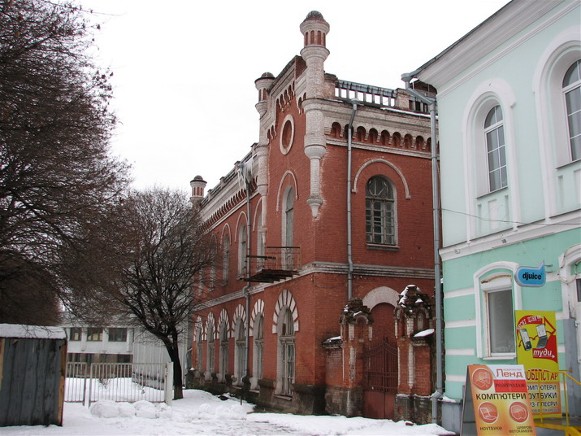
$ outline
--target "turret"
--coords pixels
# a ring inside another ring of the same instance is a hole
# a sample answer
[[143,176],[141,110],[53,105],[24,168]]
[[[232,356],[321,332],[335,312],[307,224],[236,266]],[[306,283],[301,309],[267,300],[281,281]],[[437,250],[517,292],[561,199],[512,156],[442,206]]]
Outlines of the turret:
[[197,206],[203,199],[205,194],[204,193],[205,188],[207,183],[200,175],[196,175],[192,181],[190,181],[190,185],[192,192],[190,199],[193,206]]

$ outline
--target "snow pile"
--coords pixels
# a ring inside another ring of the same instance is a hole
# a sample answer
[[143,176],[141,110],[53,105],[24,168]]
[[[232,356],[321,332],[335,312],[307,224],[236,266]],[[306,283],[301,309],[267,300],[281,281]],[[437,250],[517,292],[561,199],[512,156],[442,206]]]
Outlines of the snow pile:
[[163,403],[153,403],[144,399],[134,403],[122,402],[116,403],[107,399],[95,402],[89,408],[77,403],[64,403],[63,427],[53,426],[24,426],[2,427],[2,436],[79,436],[128,435],[142,436],[187,435],[222,435],[226,436],[299,434],[303,436],[315,435],[319,436],[384,435],[454,435],[436,424],[418,425],[405,421],[379,420],[359,417],[349,418],[342,416],[305,416],[277,413],[255,413],[253,405],[225,395],[218,397],[207,392],[196,390],[184,390],[184,399],[173,401],[171,407]]

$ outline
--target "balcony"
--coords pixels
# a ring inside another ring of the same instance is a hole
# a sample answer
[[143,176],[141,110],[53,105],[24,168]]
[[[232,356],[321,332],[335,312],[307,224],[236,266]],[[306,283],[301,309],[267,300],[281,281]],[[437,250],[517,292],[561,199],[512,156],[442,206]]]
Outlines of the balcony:
[[272,283],[281,280],[289,278],[298,273],[298,269],[300,265],[300,247],[265,247],[265,255],[252,255],[247,257],[247,264],[251,272],[240,279],[250,282]]

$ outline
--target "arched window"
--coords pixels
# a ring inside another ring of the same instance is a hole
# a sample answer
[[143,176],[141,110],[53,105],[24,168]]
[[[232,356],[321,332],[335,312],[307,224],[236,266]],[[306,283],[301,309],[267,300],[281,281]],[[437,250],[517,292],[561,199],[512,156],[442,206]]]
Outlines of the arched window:
[[229,271],[230,247],[231,243],[230,242],[230,237],[228,233],[225,233],[223,237],[223,264],[222,266],[223,270],[222,274],[224,283],[228,282]]
[[215,288],[216,276],[216,263],[217,245],[216,238],[212,237],[210,249],[212,258],[212,263],[210,267],[210,279],[209,286],[210,290]]
[[504,128],[502,111],[499,104],[490,110],[487,115],[484,124],[484,132],[486,137],[487,159],[488,164],[489,186],[490,192],[494,192],[507,186],[507,170],[505,148]]
[[228,371],[228,346],[229,344],[227,322],[222,322],[220,326],[220,353],[219,372],[221,376],[221,379],[223,382]]
[[282,318],[282,324],[279,320],[279,333],[280,373],[280,395],[291,396],[293,388],[295,372],[295,337],[293,317],[291,310],[287,307],[283,309]]
[[236,370],[237,384],[241,386],[243,377],[246,376],[246,331],[245,326],[243,321],[240,317],[236,324],[236,346],[235,351],[236,357]]
[[581,159],[581,60],[578,60],[570,66],[565,75],[563,81],[563,93],[565,98],[567,115],[567,119],[569,131],[569,138],[571,150],[571,159],[574,161]]
[[207,379],[215,370],[215,338],[214,325],[212,321],[208,326],[207,339]]
[[263,360],[264,338],[264,317],[261,312],[256,318],[254,326],[254,375],[255,380],[261,380],[263,373]]
[[293,253],[292,249],[294,237],[293,233],[294,223],[294,210],[295,192],[293,188],[288,188],[285,195],[283,204],[284,208],[283,216],[282,231],[283,239],[282,243],[283,247],[287,247],[283,255],[283,265],[285,268],[289,268],[293,265],[293,261],[292,257]]
[[247,221],[243,220],[244,222],[240,224],[238,232],[238,275],[243,277],[246,273],[246,268],[247,246],[247,231],[246,222]]
[[203,354],[202,341],[202,331],[201,326],[199,323],[196,328],[196,337],[195,335],[196,341],[196,367],[200,372],[203,368],[202,361]]
[[394,191],[391,183],[385,178],[381,176],[374,176],[368,180],[366,188],[366,237],[367,243],[373,244],[392,245],[396,245],[397,241],[396,232],[396,212]]

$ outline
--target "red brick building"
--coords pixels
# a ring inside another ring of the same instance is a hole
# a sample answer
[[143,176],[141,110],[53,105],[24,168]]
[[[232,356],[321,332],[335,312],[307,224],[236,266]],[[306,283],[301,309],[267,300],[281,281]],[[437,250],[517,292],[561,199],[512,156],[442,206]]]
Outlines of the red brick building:
[[[311,11],[299,27],[305,40],[300,56],[295,56],[277,77],[265,72],[255,83],[258,91],[259,138],[245,157],[214,188],[205,193],[206,182],[198,175],[192,182],[192,201],[212,230],[220,262],[200,280],[199,290],[208,298],[195,312],[192,357],[195,370],[190,376],[196,385],[217,391],[241,390],[263,406],[298,413],[338,413],[349,415],[408,417],[417,407],[411,399],[431,394],[430,335],[411,340],[413,334],[429,328],[431,320],[430,302],[433,291],[433,245],[430,118],[425,107],[402,89],[393,90],[344,81],[324,71],[329,25],[320,13]],[[414,310],[406,311],[404,289],[412,283],[428,295],[414,293]],[[388,380],[379,386],[377,380]]]

